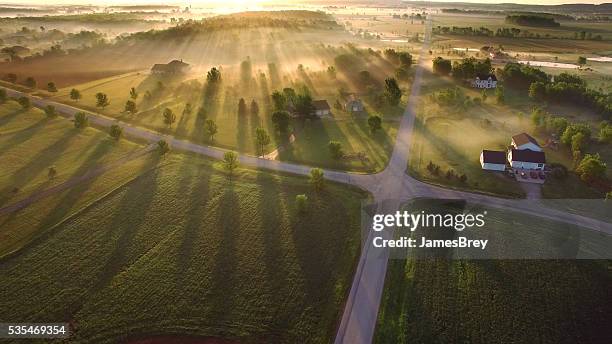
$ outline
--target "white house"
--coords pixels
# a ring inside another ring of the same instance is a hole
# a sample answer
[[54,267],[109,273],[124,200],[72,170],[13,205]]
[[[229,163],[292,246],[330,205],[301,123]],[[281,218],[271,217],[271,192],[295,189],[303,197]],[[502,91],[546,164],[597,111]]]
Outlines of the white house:
[[501,171],[505,171],[506,167],[506,154],[504,151],[500,151],[482,150],[480,157],[480,162],[483,170]]
[[527,149],[523,150],[515,149],[511,149],[508,153],[508,161],[513,169],[543,170],[546,162],[545,157],[545,153],[541,151],[535,151]]
[[489,89],[496,88],[497,86],[497,79],[495,75],[494,74],[490,74],[488,75],[478,75],[472,84],[473,87],[483,89]]
[[331,109],[327,101],[325,100],[314,100],[312,103],[314,107],[315,111],[315,114],[320,117],[321,116],[325,116],[330,115],[331,111]]
[[541,147],[538,143],[533,137],[526,133],[522,133],[512,137],[511,145],[514,149],[521,150],[529,150],[539,152],[543,151]]

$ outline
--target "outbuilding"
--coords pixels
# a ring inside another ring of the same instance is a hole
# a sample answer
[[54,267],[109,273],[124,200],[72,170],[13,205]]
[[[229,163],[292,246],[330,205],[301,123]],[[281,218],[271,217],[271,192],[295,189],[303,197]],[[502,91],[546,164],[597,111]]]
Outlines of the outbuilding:
[[482,150],[480,157],[480,161],[482,169],[486,170],[497,171],[505,171],[506,167],[506,153],[502,151]]

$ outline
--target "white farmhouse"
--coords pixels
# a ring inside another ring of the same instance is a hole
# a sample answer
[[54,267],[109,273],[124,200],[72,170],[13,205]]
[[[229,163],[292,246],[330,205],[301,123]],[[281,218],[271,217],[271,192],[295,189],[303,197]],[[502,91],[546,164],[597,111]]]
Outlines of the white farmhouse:
[[543,170],[546,162],[545,157],[545,153],[541,151],[535,151],[527,149],[523,150],[519,150],[514,148],[509,151],[508,156],[508,161],[513,169],[538,170]]
[[330,115],[331,111],[331,109],[327,101],[325,100],[314,100],[312,103],[313,106],[315,111],[315,114],[320,117],[322,116],[326,116]]
[[529,150],[539,152],[543,151],[541,147],[538,143],[533,137],[526,133],[522,133],[512,137],[511,145],[514,149],[521,150]]
[[495,75],[494,74],[491,74],[487,75],[478,75],[474,81],[473,81],[472,85],[474,88],[487,89],[492,89],[497,87],[497,79]]
[[505,171],[506,167],[506,152],[502,151],[482,150],[480,157],[480,162],[483,170],[501,171]]

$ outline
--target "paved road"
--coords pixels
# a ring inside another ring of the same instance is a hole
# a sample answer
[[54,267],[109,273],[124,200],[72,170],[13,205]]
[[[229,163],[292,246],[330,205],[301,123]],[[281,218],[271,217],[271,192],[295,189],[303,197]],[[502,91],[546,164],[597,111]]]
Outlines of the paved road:
[[[470,202],[556,220],[589,228],[612,235],[612,227],[609,223],[565,212],[547,207],[540,203],[505,199],[479,194],[446,189],[421,182],[406,174],[412,133],[424,66],[428,63],[428,53],[431,31],[431,20],[428,20],[425,39],[416,69],[415,76],[406,110],[401,120],[395,145],[388,166],[380,173],[368,175],[329,170],[324,170],[324,174],[327,179],[342,183],[354,185],[370,192],[379,203],[379,212],[391,212],[397,210],[402,202],[421,197],[427,198],[464,199]],[[335,342],[355,344],[372,342],[381,297],[383,289],[388,259],[388,252],[377,250],[375,255],[367,244],[362,252],[343,314]],[[121,125],[126,136],[154,142],[164,139],[174,148],[220,159],[227,150],[214,147],[205,146],[182,140],[143,128],[130,125],[108,117],[42,98],[5,88],[10,97],[29,96],[34,106],[43,107],[53,104],[59,113],[71,119],[76,112],[82,111],[89,114],[90,122],[99,127],[108,127],[113,124]],[[302,175],[308,175],[312,167],[297,164],[267,159],[241,154],[239,158],[242,165]]]

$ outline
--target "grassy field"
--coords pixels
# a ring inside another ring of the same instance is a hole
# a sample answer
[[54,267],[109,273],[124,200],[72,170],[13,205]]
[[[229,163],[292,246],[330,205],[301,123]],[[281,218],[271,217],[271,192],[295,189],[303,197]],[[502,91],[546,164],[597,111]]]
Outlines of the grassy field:
[[[199,143],[217,146],[255,155],[257,151],[254,132],[257,127],[262,126],[272,135],[272,143],[265,148],[268,153],[280,146],[284,139],[275,134],[271,116],[273,111],[269,94],[285,87],[301,88],[306,85],[311,91],[314,99],[326,99],[331,106],[338,101],[343,102],[339,95],[339,90],[346,92],[364,92],[363,87],[355,84],[353,76],[340,76],[334,80],[321,71],[290,72],[273,77],[274,71],[270,70],[245,82],[238,77],[239,70],[225,67],[223,84],[214,98],[205,99],[202,95],[205,81],[200,77],[192,79],[176,78],[172,79],[150,75],[145,72],[130,73],[73,86],[82,93],[82,100],[73,101],[68,97],[72,87],[61,89],[57,94],[51,95],[54,99],[131,123]],[[332,108],[332,117],[302,123],[296,120],[292,123],[296,140],[279,155],[280,159],[324,167],[361,172],[374,172],[384,168],[392,147],[402,106],[375,111],[364,96],[365,105],[369,112],[380,114],[383,119],[383,130],[375,135],[371,135],[367,126],[367,115],[351,115],[340,109]],[[346,153],[353,154],[363,152],[369,159],[364,162],[357,160],[333,160],[327,146],[331,139],[341,142]],[[386,76],[393,73],[392,68],[384,59],[377,59],[363,67],[372,70],[374,82],[381,83]],[[132,86],[140,93],[137,102],[139,113],[130,114],[123,111]],[[238,100],[245,97],[248,107],[253,99],[258,103],[260,109],[258,115],[238,113]],[[212,143],[204,131],[205,119],[212,119],[217,123],[218,133]],[[162,95],[151,100],[142,99],[146,91],[155,92],[158,81],[162,81],[166,88]],[[177,116],[176,123],[170,127],[164,123],[162,113],[165,108],[170,108]],[[96,107],[95,95],[99,92],[107,94],[111,104],[103,109]],[[193,112],[183,112],[187,103],[192,104]],[[201,107],[207,113],[202,116],[197,113]],[[403,83],[402,87],[408,91],[410,83]],[[273,88],[273,79],[277,82]]]
[[[522,132],[527,132],[543,144],[549,137],[536,131],[529,117],[532,107],[538,105],[523,94],[507,90],[505,104],[496,104],[494,91],[489,91],[487,101],[479,105],[475,105],[466,110],[459,110],[452,107],[442,107],[429,99],[430,94],[446,88],[458,86],[452,80],[425,73],[422,92],[409,165],[409,171],[420,178],[434,183],[510,196],[522,196],[523,192],[518,182],[501,174],[482,170],[479,161],[480,154],[483,149],[504,150],[510,145],[511,137]],[[551,178],[544,186],[544,196],[550,198],[602,198],[601,192],[591,189],[573,175],[566,179],[558,181]],[[591,124],[595,133],[600,118],[594,114],[570,107],[550,107],[550,111],[555,114],[564,116],[573,122],[585,122]],[[548,163],[561,163],[571,169],[573,164],[571,153],[567,147],[560,146],[558,150],[544,147]],[[600,153],[605,161],[610,161],[608,145],[593,143],[589,147],[589,152]],[[455,179],[447,180],[444,175],[448,169],[467,176],[467,183],[462,183]],[[436,177],[426,169],[430,161],[440,166],[442,173]],[[481,97],[480,91],[459,86],[465,94],[471,97]],[[608,165],[608,176],[612,169]]]
[[[75,129],[72,123],[63,118],[48,119],[42,110],[32,108],[24,111],[14,100],[0,105],[0,158],[3,167],[0,171],[0,206],[10,205],[31,195],[83,175],[104,165],[122,158],[131,153],[139,150],[143,147],[124,140],[117,142],[110,139],[107,133],[89,128],[83,130]],[[73,190],[62,195],[67,197],[62,199],[59,195],[45,199],[22,212],[1,218],[0,225],[5,230],[0,230],[0,256],[21,246],[39,233],[39,225],[42,221],[46,225],[52,224],[89,201],[101,195],[132,176],[147,159],[143,158],[132,161],[103,175],[83,183]],[[56,168],[57,174],[52,180],[48,176],[48,169],[52,166]],[[57,205],[64,210],[52,216],[51,210]]]
[[[58,225],[49,235],[13,256],[0,260],[0,292],[1,320],[38,321],[48,320],[69,321],[76,326],[74,342],[114,343],[128,338],[159,334],[173,334],[210,336],[249,342],[328,342],[332,339],[341,306],[347,294],[359,248],[359,203],[366,195],[361,192],[330,184],[320,194],[315,194],[305,178],[282,176],[251,170],[239,170],[231,182],[217,164],[191,156],[169,155],[159,167],[151,170]],[[295,195],[303,193],[309,195],[309,207],[306,214],[298,216],[294,204]]]
[[[533,343],[535,339],[542,343],[606,343],[612,334],[607,324],[612,320],[610,309],[612,275],[608,261],[544,260],[451,260],[440,258],[424,259],[395,259],[390,261],[386,277],[385,289],[379,314],[374,343]],[[496,232],[513,233],[517,226],[555,232],[560,228],[556,222],[488,209],[487,224],[494,223]],[[415,209],[430,209],[426,200],[415,203]]]

